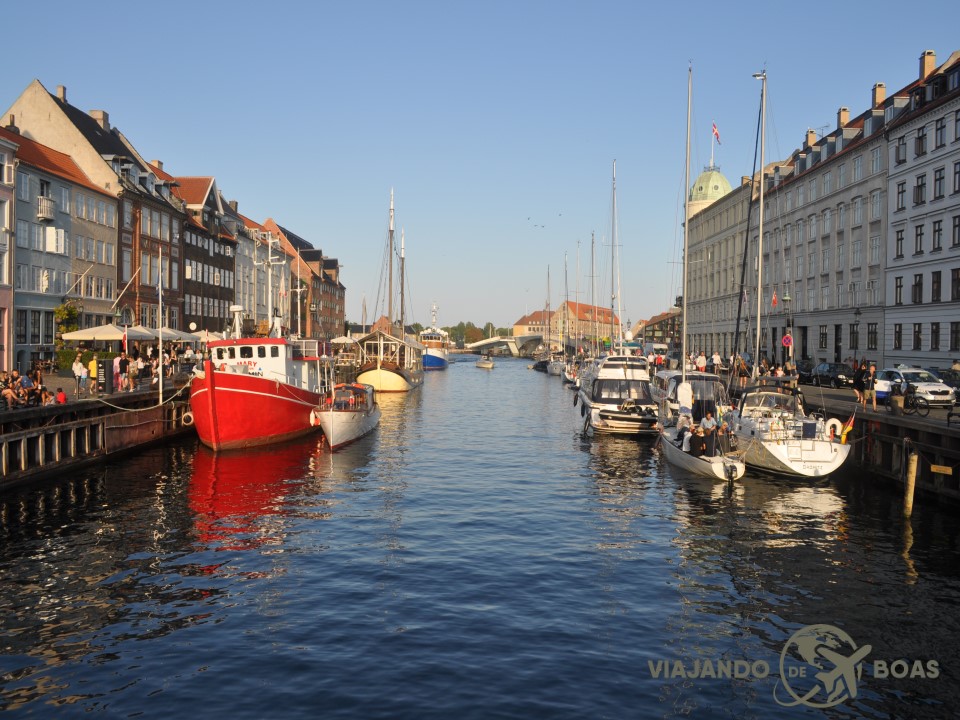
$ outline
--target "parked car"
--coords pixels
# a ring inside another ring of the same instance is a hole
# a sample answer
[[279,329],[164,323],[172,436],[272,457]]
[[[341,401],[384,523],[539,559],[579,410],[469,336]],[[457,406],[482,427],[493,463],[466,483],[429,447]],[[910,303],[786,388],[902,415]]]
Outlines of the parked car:
[[833,388],[846,387],[852,386],[853,382],[854,370],[849,366],[842,363],[836,363],[824,362],[815,366],[811,372],[811,381],[814,386],[821,386],[828,385]]
[[931,407],[953,407],[955,399],[954,389],[940,381],[935,375],[928,371],[918,367],[899,367],[895,368],[886,368],[878,372],[876,384],[877,401],[885,401],[892,392],[904,393],[910,385],[915,387],[917,395],[924,398]]
[[931,368],[926,368],[943,383],[953,388],[955,397],[954,404],[960,404],[960,371],[951,369]]
[[812,372],[815,366],[814,361],[807,359],[803,359],[796,362],[796,367],[798,378],[798,382],[802,384],[808,384],[812,383]]

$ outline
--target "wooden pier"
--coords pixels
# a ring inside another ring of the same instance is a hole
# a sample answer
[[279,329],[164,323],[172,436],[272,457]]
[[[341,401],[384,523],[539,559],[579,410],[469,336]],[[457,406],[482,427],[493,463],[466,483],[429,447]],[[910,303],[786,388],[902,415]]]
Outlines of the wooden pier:
[[184,421],[184,414],[189,408],[186,392],[176,394],[176,388],[164,389],[168,399],[161,407],[157,391],[141,391],[108,395],[98,399],[72,401],[67,404],[0,411],[0,490],[52,476],[60,476],[66,471],[193,430]]

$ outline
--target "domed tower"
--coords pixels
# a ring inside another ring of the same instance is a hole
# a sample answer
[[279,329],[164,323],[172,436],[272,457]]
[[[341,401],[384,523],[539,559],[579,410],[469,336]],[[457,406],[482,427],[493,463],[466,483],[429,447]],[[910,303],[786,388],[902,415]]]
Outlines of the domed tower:
[[688,212],[691,217],[731,191],[732,187],[729,182],[719,170],[717,166],[711,164],[698,176],[689,191],[688,204]]

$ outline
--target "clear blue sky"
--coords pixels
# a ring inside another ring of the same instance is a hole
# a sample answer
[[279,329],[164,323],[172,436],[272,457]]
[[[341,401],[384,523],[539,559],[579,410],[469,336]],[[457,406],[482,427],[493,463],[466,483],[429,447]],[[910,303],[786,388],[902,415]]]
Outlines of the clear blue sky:
[[711,121],[722,134],[715,160],[732,184],[751,171],[760,86],[751,74],[766,67],[769,87],[767,159],[786,156],[800,144],[807,127],[832,129],[841,104],[855,115],[866,109],[875,81],[894,91],[914,79],[922,50],[935,49],[939,63],[960,46],[955,23],[907,10],[903,3],[879,2],[861,6],[713,3],[572,2],[568,1],[248,2],[84,3],[53,1],[38,9],[23,2],[3,7],[5,69],[0,76],[0,107],[6,108],[35,77],[51,91],[66,84],[69,102],[85,110],[104,109],[147,159],[161,159],[175,175],[214,175],[226,197],[238,200],[241,212],[261,222],[270,216],[342,262],[348,319],[359,323],[363,296],[372,319],[382,270],[390,188],[395,190],[398,227],[405,228],[409,277],[408,320],[429,323],[433,301],[444,326],[461,320],[506,326],[546,303],[549,265],[553,307],[563,300],[565,252],[569,293],[589,302],[590,236],[596,234],[596,295],[601,306],[610,304],[611,164],[616,159],[622,313],[633,322],[665,310],[678,292],[687,66],[694,67],[693,176],[709,162]]

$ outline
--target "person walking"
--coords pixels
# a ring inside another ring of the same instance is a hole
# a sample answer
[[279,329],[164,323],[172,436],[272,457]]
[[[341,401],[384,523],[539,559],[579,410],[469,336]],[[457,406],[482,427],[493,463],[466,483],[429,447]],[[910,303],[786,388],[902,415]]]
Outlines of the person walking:
[[96,394],[97,388],[97,377],[98,357],[95,353],[88,364],[88,394],[92,397]]
[[72,370],[75,377],[76,384],[75,393],[75,397],[79,399],[83,390],[83,380],[86,373],[86,367],[82,361],[82,355],[78,352],[76,355],[75,360],[72,366]]
[[861,404],[865,410],[867,398],[872,401],[872,408],[875,412],[877,408],[876,401],[876,364],[871,364],[868,372],[863,378],[863,398]]
[[857,368],[854,374],[853,383],[853,387],[856,397],[856,401],[865,407],[864,382],[864,378],[867,373],[867,368],[865,358]]

